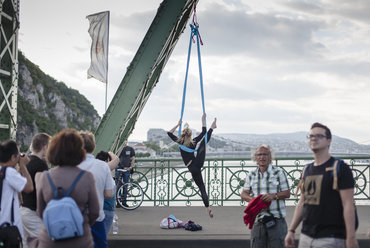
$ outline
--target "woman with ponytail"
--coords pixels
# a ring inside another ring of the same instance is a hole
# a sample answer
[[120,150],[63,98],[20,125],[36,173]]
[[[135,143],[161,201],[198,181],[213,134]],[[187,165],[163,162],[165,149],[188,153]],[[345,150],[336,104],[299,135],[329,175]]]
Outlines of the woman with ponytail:
[[[193,150],[196,148],[198,142],[202,141],[201,142],[197,150],[196,156],[194,151],[186,151],[180,148],[180,152],[185,165],[186,165],[191,174],[194,181],[200,190],[202,199],[205,206],[210,217],[213,218],[213,213],[209,206],[209,199],[205,187],[201,172],[201,170],[204,164],[206,152],[206,144],[205,139],[202,140],[206,133],[206,126],[205,122],[206,114],[203,114],[202,119],[202,132],[196,137],[192,139],[192,133],[191,129],[187,126],[185,126],[181,133],[180,137],[176,137],[173,133],[181,124],[181,119],[178,124],[169,131],[167,133],[170,138],[177,143]],[[216,117],[206,135],[208,144],[211,137],[213,131],[216,127]]]

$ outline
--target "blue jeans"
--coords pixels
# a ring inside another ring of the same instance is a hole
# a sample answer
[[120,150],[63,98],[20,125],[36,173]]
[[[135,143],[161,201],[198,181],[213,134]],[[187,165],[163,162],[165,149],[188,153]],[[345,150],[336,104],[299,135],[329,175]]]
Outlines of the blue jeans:
[[105,225],[106,234],[107,236],[110,231],[112,224],[114,215],[114,211],[104,210],[105,218],[104,220],[105,224]]
[[93,238],[95,248],[107,248],[107,236],[105,228],[104,220],[100,222],[97,221],[91,226],[91,230]]
[[[122,172],[116,171],[116,182],[118,183],[117,190],[122,186],[121,177],[123,177],[123,179],[124,183],[125,183],[129,182],[130,176],[130,171]],[[124,187],[123,194],[123,203],[126,203],[127,193],[127,187]]]

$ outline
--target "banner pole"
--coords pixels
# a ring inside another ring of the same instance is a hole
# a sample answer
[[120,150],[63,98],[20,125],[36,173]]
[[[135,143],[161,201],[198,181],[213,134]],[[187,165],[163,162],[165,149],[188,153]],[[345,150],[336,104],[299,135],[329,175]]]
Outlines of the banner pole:
[[109,51],[109,37],[110,21],[110,11],[108,11],[108,27],[107,44],[106,61],[107,62],[106,65],[106,84],[105,101],[105,113],[107,109],[107,97],[108,81],[108,64],[109,60],[108,62],[109,55],[108,57]]

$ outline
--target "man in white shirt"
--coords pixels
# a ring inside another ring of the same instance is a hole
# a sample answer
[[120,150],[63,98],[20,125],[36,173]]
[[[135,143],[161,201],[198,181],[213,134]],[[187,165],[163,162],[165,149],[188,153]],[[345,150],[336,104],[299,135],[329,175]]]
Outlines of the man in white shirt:
[[[27,170],[26,166],[29,161],[28,157],[20,154],[16,142],[10,140],[0,143],[0,168],[2,173],[6,166],[5,178],[3,180],[1,200],[0,219],[0,225],[6,222],[14,225],[18,227],[20,234],[23,235],[22,224],[19,209],[19,204],[18,193],[23,191],[24,192],[32,192],[34,188],[33,187],[32,180]],[[14,212],[14,222],[12,223],[11,219],[11,215],[12,207]],[[18,163],[20,173],[14,168]]]
[[113,180],[112,182],[109,166],[103,161],[96,159],[92,154],[95,148],[95,137],[91,132],[87,132],[79,132],[84,141],[84,147],[86,151],[86,159],[82,163],[78,165],[79,168],[91,172],[94,176],[99,202],[99,217],[91,228],[94,241],[95,247],[103,248],[107,248],[107,239],[104,220],[105,217],[103,207],[104,202],[104,198],[113,198]]

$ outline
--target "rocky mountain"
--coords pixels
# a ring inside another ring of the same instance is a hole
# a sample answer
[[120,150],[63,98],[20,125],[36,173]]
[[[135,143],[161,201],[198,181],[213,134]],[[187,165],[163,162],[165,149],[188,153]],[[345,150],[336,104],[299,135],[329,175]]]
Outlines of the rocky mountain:
[[100,122],[100,118],[97,112],[89,101],[82,95],[78,91],[68,87],[63,82],[59,82],[50,76],[41,71],[39,67],[30,61],[19,51],[19,68],[18,91],[18,115],[17,142],[21,144],[23,150],[27,149],[31,142],[32,136],[39,132],[45,132],[51,135],[55,134],[61,130],[67,128],[74,128],[78,130],[86,130],[93,131]]

